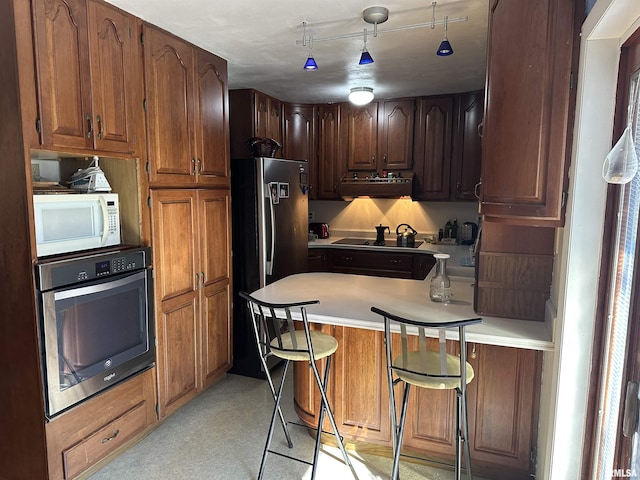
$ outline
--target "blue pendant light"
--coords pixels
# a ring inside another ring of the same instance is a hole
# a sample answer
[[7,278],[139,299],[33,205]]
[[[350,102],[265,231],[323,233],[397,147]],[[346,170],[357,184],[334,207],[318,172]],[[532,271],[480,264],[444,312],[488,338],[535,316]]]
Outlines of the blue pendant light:
[[365,65],[369,64],[374,63],[374,61],[370,54],[365,47],[362,53],[359,61],[359,65]]
[[303,69],[309,71],[314,71],[318,69],[317,63],[316,62],[312,55],[310,54],[305,63]]
[[453,54],[454,52],[450,43],[447,37],[447,29],[448,17],[445,15],[444,20],[445,36],[439,47],[436,53],[439,56],[448,56]]

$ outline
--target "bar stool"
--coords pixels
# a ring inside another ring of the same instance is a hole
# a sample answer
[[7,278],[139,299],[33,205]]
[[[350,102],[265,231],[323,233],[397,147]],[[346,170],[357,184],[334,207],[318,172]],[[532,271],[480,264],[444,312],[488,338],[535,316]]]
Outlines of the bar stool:
[[[466,386],[474,377],[473,367],[466,361],[465,327],[482,322],[482,318],[440,322],[426,322],[404,318],[387,312],[373,306],[370,310],[384,317],[386,359],[390,404],[390,413],[392,425],[394,459],[391,480],[399,479],[399,462],[410,387],[411,385],[429,389],[450,389],[456,391],[456,438],[455,479],[460,480],[462,455],[461,444],[464,443],[468,479],[472,480],[470,452],[468,441],[468,430]],[[458,328],[460,355],[446,354],[446,331]],[[438,330],[439,344],[439,351],[427,349],[426,328]],[[397,419],[395,396],[395,386],[402,382],[404,386],[400,418]],[[409,352],[407,331],[413,334],[417,333],[418,349]],[[391,336],[391,329],[395,332],[400,332],[400,345],[396,342],[395,349]]]
[[[292,303],[270,303],[259,300],[244,292],[240,292],[239,296],[247,301],[251,313],[257,348],[264,372],[274,399],[274,406],[259,473],[258,480],[262,480],[268,453],[273,453],[312,466],[311,480],[315,479],[324,417],[327,415],[340,450],[346,464],[351,468],[351,463],[345,449],[326,395],[326,388],[328,381],[331,357],[338,347],[338,342],[333,336],[319,331],[310,331],[305,306],[319,304],[318,300],[305,301]],[[285,420],[280,404],[286,374],[291,361],[304,361],[309,363],[319,390],[321,398],[313,461],[309,462],[301,458],[287,455],[270,449],[276,417],[280,420],[289,448],[293,447],[287,424],[292,423]],[[276,391],[267,364],[267,357],[276,356],[284,361],[282,376]],[[326,367],[322,381],[315,363],[315,361],[326,358]],[[301,320],[303,330],[295,330],[293,320]]]

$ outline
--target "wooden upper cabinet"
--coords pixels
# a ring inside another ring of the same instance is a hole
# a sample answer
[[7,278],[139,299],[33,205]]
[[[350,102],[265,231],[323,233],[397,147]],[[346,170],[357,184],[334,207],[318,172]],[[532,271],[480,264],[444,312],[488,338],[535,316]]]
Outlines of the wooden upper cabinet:
[[103,3],[83,0],[44,0],[34,2],[34,28],[40,112],[41,144],[47,147],[67,149],[94,150],[127,154],[137,154],[143,140],[142,80],[141,57],[137,21],[134,17]]
[[484,90],[457,95],[458,103],[457,116],[453,146],[454,179],[453,194],[455,200],[477,200],[476,186],[480,183],[482,151],[482,141],[481,132],[484,115]]
[[375,171],[377,167],[378,133],[378,102],[373,102],[367,105],[358,107],[350,105],[347,105],[345,109],[348,133],[348,145],[347,168],[350,170],[360,170]]
[[[246,158],[250,156],[251,151],[246,142],[253,137],[263,137],[270,138],[276,141],[282,146],[283,140],[283,123],[282,112],[283,106],[282,102],[261,92],[250,89],[239,89],[229,91],[230,113],[229,117],[230,133],[230,144],[231,158]],[[283,159],[283,150],[279,149],[275,156]]]
[[414,167],[416,187],[415,192],[418,200],[445,200],[450,198],[451,139],[454,102],[452,96],[444,96],[440,97],[426,97],[419,100],[415,125],[414,160]]
[[393,101],[386,101],[380,106],[379,115],[379,123],[378,168],[392,170],[401,169],[411,169],[413,162],[413,144],[415,103],[412,99]]
[[229,184],[228,133],[225,116],[228,103],[228,94],[226,62],[152,26],[144,25],[144,59],[147,114],[149,172],[151,185]]
[[318,170],[316,192],[316,198],[322,200],[340,200],[339,189],[339,182],[346,169],[345,160],[345,151],[347,143],[341,135],[342,128],[340,110],[344,107],[340,104],[318,105]]
[[501,0],[493,0],[490,9],[488,48],[487,101],[484,126],[481,201],[481,213],[500,221],[532,225],[561,226],[564,221],[563,195],[566,190],[568,164],[570,153],[570,110],[572,106],[570,87],[574,45],[574,14],[575,2],[571,0],[544,0],[533,2],[512,2]]
[[193,77],[194,64],[193,51],[190,45],[183,41],[145,24],[143,28],[144,40],[145,89],[147,110],[147,129],[149,169],[151,182],[171,182],[191,184],[195,183],[196,161],[193,146],[194,111],[195,107]]
[[199,183],[229,185],[230,167],[229,160],[228,101],[228,89],[227,64],[225,60],[202,50],[196,48],[196,64],[197,68],[196,79],[197,120],[195,125],[198,177]]
[[283,107],[283,130],[282,157],[288,159],[305,160],[309,163],[308,168],[309,176],[308,181],[309,187],[309,199],[315,199],[317,195],[316,190],[318,170],[317,159],[318,150],[316,141],[317,135],[316,118],[317,120],[317,107],[313,105],[302,105],[285,103]]

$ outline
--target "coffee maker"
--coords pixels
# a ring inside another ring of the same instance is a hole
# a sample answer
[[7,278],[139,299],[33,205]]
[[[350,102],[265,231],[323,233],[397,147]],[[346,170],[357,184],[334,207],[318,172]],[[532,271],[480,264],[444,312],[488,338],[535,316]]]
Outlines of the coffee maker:
[[376,239],[374,243],[374,245],[383,246],[385,245],[385,231],[388,231],[390,234],[390,230],[389,226],[383,226],[381,223],[380,225],[375,227],[376,229],[377,234]]

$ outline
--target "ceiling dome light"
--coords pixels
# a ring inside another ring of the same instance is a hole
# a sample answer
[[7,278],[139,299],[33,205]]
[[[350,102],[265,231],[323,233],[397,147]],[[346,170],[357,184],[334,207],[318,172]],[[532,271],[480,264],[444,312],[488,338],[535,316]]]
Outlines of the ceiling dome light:
[[348,97],[349,101],[355,105],[365,105],[371,102],[374,98],[373,89],[369,87],[355,87],[351,89]]

